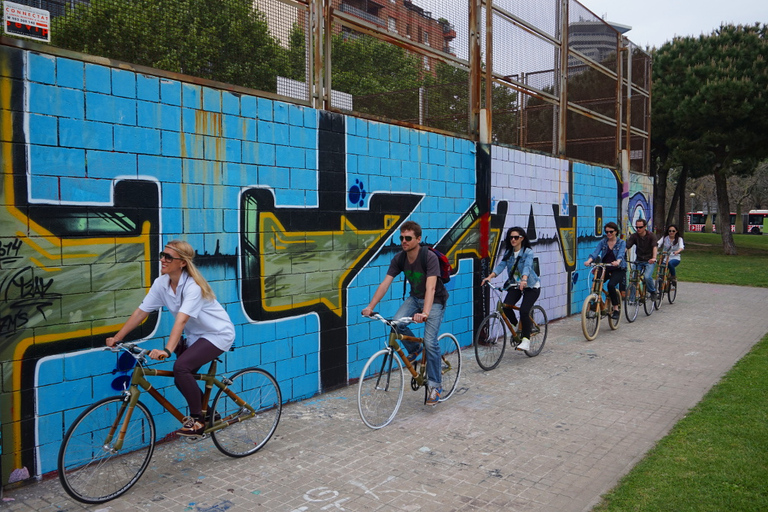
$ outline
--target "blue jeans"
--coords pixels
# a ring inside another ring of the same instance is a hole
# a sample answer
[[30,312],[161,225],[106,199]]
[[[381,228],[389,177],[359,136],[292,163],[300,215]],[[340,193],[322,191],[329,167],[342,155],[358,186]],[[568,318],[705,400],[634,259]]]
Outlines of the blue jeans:
[[[424,347],[426,351],[428,385],[432,387],[440,388],[442,381],[440,348],[437,339],[445,308],[440,304],[434,302],[424,328]],[[396,312],[394,318],[410,317],[423,310],[424,300],[409,296]],[[403,340],[401,342],[409,354],[418,350],[421,344]],[[410,336],[415,336],[408,326],[399,326],[399,333]]]
[[676,277],[676,266],[680,265],[681,260],[679,259],[675,259],[677,260],[670,260],[669,263],[669,270],[670,274],[672,277]]
[[648,262],[637,262],[637,266],[638,270],[644,274],[644,279],[648,293],[656,293],[655,284],[653,278],[653,273],[655,268],[655,264],[651,264]]

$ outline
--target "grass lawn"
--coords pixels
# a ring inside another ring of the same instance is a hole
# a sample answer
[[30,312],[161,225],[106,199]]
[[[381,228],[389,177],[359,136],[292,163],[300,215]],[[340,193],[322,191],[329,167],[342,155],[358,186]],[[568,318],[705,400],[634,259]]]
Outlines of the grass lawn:
[[679,280],[723,284],[731,284],[761,287],[768,287],[768,235],[734,235],[734,239],[738,252],[737,256],[727,256],[723,254],[721,235],[708,233],[684,233],[685,249],[681,255],[682,261],[677,271]]
[[[768,379],[768,335],[766,335],[650,452],[592,511],[597,512],[635,511],[652,512],[685,511],[697,512],[746,511],[768,511]],[[720,237],[715,234],[685,233],[686,246],[678,272],[679,280],[767,287],[768,283],[768,235],[735,235],[738,256],[723,256]],[[755,311],[765,311],[765,305],[759,305]]]

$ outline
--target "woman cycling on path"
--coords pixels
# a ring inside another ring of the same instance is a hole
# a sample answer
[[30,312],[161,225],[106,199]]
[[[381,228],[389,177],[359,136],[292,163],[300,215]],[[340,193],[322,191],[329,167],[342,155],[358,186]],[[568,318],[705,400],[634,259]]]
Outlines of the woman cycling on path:
[[[224,308],[217,302],[210,286],[193,263],[195,252],[189,243],[179,240],[169,241],[160,255],[161,275],[155,280],[143,301],[115,336],[106,339],[106,344],[111,347],[120,342],[153,312],[165,307],[174,315],[175,321],[164,349],[153,349],[148,356],[156,360],[164,360],[176,351],[177,359],[173,366],[175,384],[188,403],[190,416],[185,418],[183,427],[175,433],[182,436],[199,436],[205,431],[205,419],[202,414],[202,392],[193,375],[204,365],[231,348],[235,335],[234,326]],[[186,334],[186,343],[183,342],[182,334]]]
[[[527,235],[524,229],[520,227],[513,227],[508,230],[505,242],[505,252],[503,258],[496,266],[489,276],[483,279],[482,285],[499,275],[505,268],[508,273],[508,278],[504,288],[509,290],[504,300],[505,304],[515,304],[522,297],[520,311],[522,330],[522,337],[521,342],[516,348],[523,351],[530,349],[530,338],[532,327],[529,313],[540,295],[540,280],[533,268],[534,254]],[[517,326],[517,320],[513,309],[505,307],[504,311],[511,323]]]
[[677,226],[673,224],[670,224],[667,230],[667,235],[658,241],[658,247],[664,252],[669,252],[670,254],[668,265],[670,275],[672,283],[676,283],[676,267],[680,264],[681,260],[680,254],[684,249],[684,242]]
[[626,281],[626,242],[619,237],[619,229],[617,224],[613,222],[609,222],[603,227],[606,237],[600,240],[596,248],[584,264],[588,266],[594,261],[612,265],[612,267],[606,267],[607,275],[607,286],[613,310],[612,313],[612,319],[617,321],[620,317],[620,297],[616,290],[616,286]]

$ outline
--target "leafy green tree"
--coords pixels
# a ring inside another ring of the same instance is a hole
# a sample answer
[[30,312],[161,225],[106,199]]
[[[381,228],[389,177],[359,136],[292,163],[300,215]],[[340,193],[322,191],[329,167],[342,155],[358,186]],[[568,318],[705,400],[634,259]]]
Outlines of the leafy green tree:
[[92,0],[86,4],[79,3],[67,15],[53,19],[52,27],[52,44],[64,48],[133,63],[272,92],[276,91],[276,76],[288,74],[287,57],[276,39],[269,32],[265,14],[255,9],[252,0],[135,0]]
[[768,25],[756,24],[752,26],[723,25],[708,36],[677,38],[658,49],[654,56],[653,117],[654,145],[658,156],[666,167],[685,166],[692,177],[714,174],[719,213],[717,229],[721,233],[725,254],[737,254],[726,213],[731,211],[728,195],[727,178],[735,174],[747,174],[756,168],[758,162],[768,154]]

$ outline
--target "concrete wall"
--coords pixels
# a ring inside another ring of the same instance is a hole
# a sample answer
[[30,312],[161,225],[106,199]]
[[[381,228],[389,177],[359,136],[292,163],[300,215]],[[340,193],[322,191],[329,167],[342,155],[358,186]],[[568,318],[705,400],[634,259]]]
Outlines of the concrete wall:
[[[578,268],[599,238],[603,222],[618,219],[623,186],[615,171],[507,148],[478,145],[467,140],[330,113],[180,80],[176,77],[148,74],[70,53],[48,54],[0,45],[0,159],[2,178],[0,220],[0,408],[3,484],[26,477],[53,472],[62,434],[86,405],[121,390],[131,367],[103,348],[104,338],[114,333],[137,306],[160,269],[156,255],[169,239],[184,238],[198,250],[198,264],[237,327],[236,350],[225,355],[224,374],[249,366],[263,366],[278,378],[285,401],[300,400],[357,378],[367,358],[383,344],[381,325],[359,316],[398,250],[399,225],[410,218],[424,226],[424,238],[449,256],[455,268],[443,330],[453,332],[463,346],[470,346],[474,329],[486,311],[478,284],[498,255],[500,236],[513,224],[529,228],[543,277],[541,301],[552,319],[578,312],[586,290]],[[173,323],[169,313],[153,315],[134,337],[160,348]],[[385,315],[393,315],[402,298],[402,284],[398,277],[379,309]],[[176,427],[175,420],[148,397],[161,436]],[[173,404],[185,403],[168,378],[154,381]],[[641,180],[632,190],[648,208],[651,187]]]

